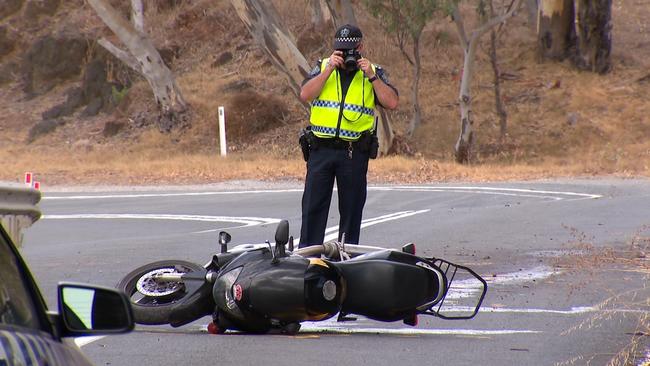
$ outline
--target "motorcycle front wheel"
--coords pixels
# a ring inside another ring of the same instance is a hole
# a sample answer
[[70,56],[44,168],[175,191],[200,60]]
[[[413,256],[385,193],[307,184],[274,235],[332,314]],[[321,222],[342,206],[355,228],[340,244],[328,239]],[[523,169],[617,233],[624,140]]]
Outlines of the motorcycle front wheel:
[[171,311],[174,305],[188,295],[183,281],[172,282],[156,280],[155,275],[160,274],[181,274],[204,269],[200,266],[190,262],[179,260],[163,260],[144,265],[130,272],[115,286],[127,295],[132,305],[134,320],[137,324],[152,325],[168,324]]

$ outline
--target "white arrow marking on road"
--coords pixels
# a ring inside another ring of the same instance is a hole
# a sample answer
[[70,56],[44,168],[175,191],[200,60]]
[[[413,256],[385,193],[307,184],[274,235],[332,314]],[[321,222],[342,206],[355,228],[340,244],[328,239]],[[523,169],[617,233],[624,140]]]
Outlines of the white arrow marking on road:
[[[363,220],[360,228],[364,228],[385,222],[399,219],[431,211],[428,209],[424,210],[419,210],[415,211],[411,210],[407,211],[403,211],[385,215]],[[338,234],[339,226],[337,225],[328,228],[325,230],[326,235],[324,239],[325,242],[336,239],[338,238]],[[295,239],[299,243],[299,237]]]

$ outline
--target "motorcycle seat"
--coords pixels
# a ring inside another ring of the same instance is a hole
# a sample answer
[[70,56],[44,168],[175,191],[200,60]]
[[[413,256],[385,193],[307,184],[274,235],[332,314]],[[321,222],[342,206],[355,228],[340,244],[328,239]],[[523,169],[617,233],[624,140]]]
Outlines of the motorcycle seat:
[[417,307],[432,301],[437,297],[439,290],[439,282],[436,273],[420,266],[386,260],[351,260],[334,263],[346,282],[347,292],[340,311],[347,313],[363,315],[369,318],[382,321],[395,321],[414,315]]

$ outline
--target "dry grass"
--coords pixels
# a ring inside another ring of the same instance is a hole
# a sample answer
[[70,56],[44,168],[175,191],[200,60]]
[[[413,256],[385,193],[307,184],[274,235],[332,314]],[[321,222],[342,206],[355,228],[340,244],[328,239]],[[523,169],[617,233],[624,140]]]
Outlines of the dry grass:
[[[216,146],[196,152],[192,146],[183,142],[161,141],[176,138],[165,136],[161,139],[158,133],[153,131],[139,137],[139,143],[119,146],[107,146],[96,149],[87,144],[58,147],[35,145],[30,151],[10,149],[0,151],[0,158],[3,162],[3,171],[0,175],[0,180],[18,181],[25,171],[33,171],[44,185],[77,184],[203,184],[235,179],[300,180],[304,178],[305,162],[294,156],[288,157],[281,151],[275,153],[251,152],[230,152],[227,158],[220,158]],[[518,164],[484,164],[473,166],[464,166],[449,162],[441,162],[429,159],[394,156],[371,161],[369,171],[369,182],[374,183],[410,183],[464,181],[499,181],[541,179],[555,177],[589,177],[603,175],[603,167],[581,164],[569,164],[559,165],[553,162],[532,165]],[[637,175],[613,170],[610,174],[625,178]],[[169,151],[171,145],[175,150]]]
[[[592,329],[599,328],[606,322],[619,321],[623,318],[632,319],[636,322],[636,328],[627,333],[630,338],[629,342],[611,357],[606,366],[637,366],[640,359],[644,359],[646,337],[650,334],[650,315],[646,312],[637,312],[624,313],[625,310],[647,309],[650,305],[647,284],[650,279],[650,264],[647,257],[650,249],[650,226],[640,228],[625,250],[615,250],[610,247],[597,248],[590,242],[594,239],[585,233],[570,227],[566,227],[574,239],[564,246],[574,253],[570,256],[564,256],[557,259],[555,265],[575,274],[586,274],[586,278],[578,283],[572,280],[569,295],[574,291],[586,285],[600,287],[601,292],[610,295],[595,307],[599,310],[574,326],[561,332],[559,336],[564,336],[580,331],[588,331]],[[627,273],[641,274],[643,286],[619,291],[612,290],[604,283],[597,283],[598,279],[597,274],[605,271],[615,273],[624,281]],[[557,365],[592,365],[596,357],[603,355],[580,355]]]

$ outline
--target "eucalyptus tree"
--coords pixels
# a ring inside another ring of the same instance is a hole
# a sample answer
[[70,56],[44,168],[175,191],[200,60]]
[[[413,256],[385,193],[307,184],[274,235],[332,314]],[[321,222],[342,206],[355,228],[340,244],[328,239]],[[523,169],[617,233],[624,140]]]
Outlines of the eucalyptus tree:
[[578,69],[601,73],[607,72],[611,67],[612,24],[611,20],[612,0],[541,0],[539,8],[537,33],[538,43],[538,53],[541,59],[560,60],[571,58]]
[[515,14],[523,0],[515,0],[511,7],[506,13],[489,18],[475,29],[468,33],[465,28],[465,23],[459,9],[459,1],[456,0],[449,3],[449,10],[456,27],[464,57],[459,95],[460,113],[460,133],[454,148],[456,161],[460,163],[469,163],[474,142],[473,119],[471,105],[472,101],[471,92],[471,84],[474,73],[474,64],[477,47],[482,36],[494,27],[504,22]]
[[[419,87],[421,75],[421,38],[424,27],[433,17],[436,12],[442,9],[440,0],[364,0],[365,5],[373,17],[377,18],[388,33],[393,36],[400,50],[408,62],[413,67],[412,104],[413,114],[407,132],[408,137],[412,137],[414,133],[421,123],[421,109],[419,101]],[[406,50],[410,44],[411,50]]]
[[185,100],[172,72],[165,64],[150,38],[146,34],[144,23],[142,0],[131,0],[132,10],[132,24],[122,17],[118,11],[106,0],[87,0],[89,5],[94,9],[96,13],[124,45],[126,50],[120,48],[103,37],[98,40],[99,44],[146,79],[152,90],[160,112],[160,117],[158,122],[159,128],[163,131],[168,131],[175,127],[179,127],[189,121],[181,115],[188,110],[188,105]]

